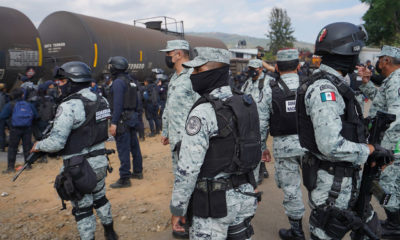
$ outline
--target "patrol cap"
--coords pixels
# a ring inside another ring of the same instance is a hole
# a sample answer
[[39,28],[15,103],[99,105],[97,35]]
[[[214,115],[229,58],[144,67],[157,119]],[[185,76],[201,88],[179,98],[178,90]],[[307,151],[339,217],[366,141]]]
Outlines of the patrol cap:
[[384,45],[381,50],[381,51],[378,55],[378,57],[387,56],[395,58],[399,58],[400,60],[400,48],[395,47],[386,45]]
[[185,40],[169,40],[171,41],[167,41],[167,45],[165,49],[159,50],[162,52],[169,52],[175,50],[188,50],[189,52],[189,43]]
[[195,47],[194,52],[195,57],[193,60],[183,63],[183,66],[187,68],[196,67],[202,66],[208,62],[217,62],[224,63],[229,65],[230,63],[230,53],[228,50],[219,48],[203,47]]
[[248,64],[248,67],[257,68],[263,67],[262,66],[262,60],[256,59],[251,59]]
[[297,49],[293,48],[291,49],[283,49],[278,51],[277,54],[277,61],[281,62],[282,61],[287,61],[298,60],[299,58],[299,53]]

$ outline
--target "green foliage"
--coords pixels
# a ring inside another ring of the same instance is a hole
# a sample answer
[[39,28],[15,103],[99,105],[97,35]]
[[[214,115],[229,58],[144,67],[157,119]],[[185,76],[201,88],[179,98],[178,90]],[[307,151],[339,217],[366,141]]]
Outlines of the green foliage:
[[293,47],[295,39],[293,35],[294,31],[291,25],[291,21],[287,14],[286,10],[280,8],[274,7],[271,12],[269,22],[270,30],[267,35],[270,40],[270,45],[269,47],[271,52],[275,55],[279,49],[289,47]]
[[368,43],[373,45],[380,46],[385,44],[399,46],[400,44],[400,0],[360,0],[360,1],[369,5],[370,7],[368,11],[364,14],[363,19],[365,22],[365,26],[368,33],[369,37]]
[[268,62],[272,62],[276,61],[276,55],[275,55],[270,51],[266,51],[268,52],[265,52],[263,59],[264,60]]

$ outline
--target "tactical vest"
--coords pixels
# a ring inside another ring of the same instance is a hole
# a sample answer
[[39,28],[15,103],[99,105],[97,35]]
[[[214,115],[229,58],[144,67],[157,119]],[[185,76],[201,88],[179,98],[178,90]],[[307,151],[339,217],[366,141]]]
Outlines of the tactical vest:
[[[259,102],[261,101],[263,97],[262,95],[262,93],[263,95],[262,90],[264,86],[265,77],[261,79],[260,79],[258,83],[258,88],[261,96],[259,100]],[[243,92],[245,92],[249,84],[249,81],[246,81],[245,86],[244,84]]]
[[80,94],[76,93],[66,98],[63,102],[68,101],[72,99],[80,99],[83,103],[85,111],[86,120],[81,126],[77,128],[72,130],[67,140],[63,150],[59,151],[57,155],[68,155],[75,154],[81,152],[85,148],[90,147],[103,142],[108,139],[108,120],[111,116],[111,112],[105,100],[101,96],[97,94],[97,101],[91,101],[86,98]]
[[[135,83],[131,81],[131,80],[127,74],[119,74],[116,79],[119,79],[123,80],[126,86],[126,89],[124,93],[124,104],[123,109],[124,111],[128,110],[135,110],[137,107],[137,90],[138,88]],[[113,110],[113,103],[114,91],[110,91],[110,95],[109,102],[110,102],[111,110]]]
[[365,126],[361,108],[355,97],[354,91],[344,82],[335,76],[331,74],[321,71],[313,75],[304,81],[298,89],[296,102],[297,124],[299,138],[301,146],[308,149],[311,153],[317,153],[321,154],[317,147],[313,125],[310,116],[307,116],[305,104],[305,95],[308,88],[311,85],[316,81],[322,79],[327,79],[335,86],[344,100],[345,104],[344,114],[340,116],[342,123],[342,129],[340,133],[346,140],[357,143],[366,143],[366,126]]
[[222,172],[235,174],[239,175],[251,172],[252,170],[256,168],[261,158],[261,140],[259,125],[259,119],[256,105],[250,95],[245,95],[241,93],[234,93],[233,96],[223,101],[217,98],[210,96],[203,96],[193,105],[192,109],[201,104],[210,102],[216,114],[218,129],[218,135],[211,138],[209,142],[209,147],[206,153],[205,159],[200,171],[199,178],[212,178]]
[[[270,119],[270,132],[271,136],[279,136],[297,134],[296,115],[296,91],[291,91],[285,83],[280,77],[275,80],[271,80],[270,85],[272,92],[272,113]],[[278,86],[280,85],[284,88],[282,89]]]

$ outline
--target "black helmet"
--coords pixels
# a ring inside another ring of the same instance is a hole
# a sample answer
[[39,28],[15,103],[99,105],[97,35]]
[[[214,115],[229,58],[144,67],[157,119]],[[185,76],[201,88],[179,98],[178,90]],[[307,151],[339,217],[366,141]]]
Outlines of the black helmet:
[[72,61],[70,62],[64,63],[62,66],[56,69],[54,76],[57,79],[70,79],[71,81],[79,83],[88,82],[92,81],[91,70],[89,66],[82,62],[78,61]]
[[109,58],[108,63],[110,66],[110,71],[113,72],[117,71],[119,72],[123,72],[127,70],[129,65],[127,59],[121,56],[114,56]]
[[358,26],[351,23],[343,22],[338,22],[327,25],[323,28],[318,35],[315,45],[315,54],[318,55],[328,54],[349,55],[358,55],[368,38],[365,28],[361,25]]

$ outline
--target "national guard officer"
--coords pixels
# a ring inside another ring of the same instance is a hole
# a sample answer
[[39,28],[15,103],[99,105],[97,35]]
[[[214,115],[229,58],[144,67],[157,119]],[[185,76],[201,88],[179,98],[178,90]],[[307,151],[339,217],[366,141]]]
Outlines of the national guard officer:
[[166,64],[169,68],[173,68],[175,72],[171,78],[168,87],[167,99],[162,119],[162,135],[161,140],[162,144],[167,145],[169,142],[172,155],[172,160],[173,172],[175,176],[178,157],[178,151],[180,147],[180,142],[184,132],[185,122],[189,111],[193,104],[199,97],[199,95],[193,91],[192,84],[190,80],[191,68],[185,68],[181,65],[189,60],[189,43],[184,40],[172,40],[167,42],[166,48],[159,51],[166,52]]
[[[400,239],[400,48],[389,46],[383,46],[379,58],[379,67],[386,78],[379,89],[375,88],[373,84],[369,80],[368,76],[363,78],[363,84],[359,87],[372,101],[372,105],[369,112],[369,116],[374,117],[377,111],[380,110],[396,115],[396,120],[392,122],[389,128],[385,133],[381,143],[383,147],[396,151],[394,163],[384,169],[380,176],[379,184],[382,188],[385,196],[390,196],[389,200],[382,205],[387,215],[387,220],[382,225],[382,238],[389,239]],[[367,70],[364,68],[362,74]]]
[[[137,86],[126,72],[128,68],[128,61],[123,56],[116,56],[110,58],[108,62],[110,66],[110,70],[113,80],[111,92],[110,103],[112,113],[111,126],[109,127],[109,131],[116,140],[118,154],[121,164],[119,171],[120,177],[116,183],[109,185],[113,188],[119,188],[131,186],[130,178],[141,179],[143,178],[142,169],[142,157],[139,143],[136,132],[136,127],[138,124],[138,99]],[[132,154],[132,167],[133,171],[131,172],[130,154]]]
[[[367,37],[364,27],[345,22],[331,23],[322,29],[316,40],[315,53],[323,58],[318,70],[314,71],[313,75],[298,88],[296,107],[298,123],[299,139],[302,147],[306,147],[308,151],[303,162],[303,182],[309,191],[311,209],[310,224],[311,239],[342,239],[347,232],[354,228],[355,222],[359,220],[352,211],[359,191],[360,165],[365,163],[370,154],[373,160],[380,156],[391,158],[391,152],[376,145],[366,144],[365,128],[361,109],[350,87],[344,81],[344,76],[353,71],[356,66],[359,54]],[[379,236],[379,224],[376,214],[370,209],[371,215],[368,219],[368,227]]]
[[[194,90],[202,96],[193,106],[187,118],[186,126],[184,130],[170,208],[172,215],[172,226],[175,231],[185,231],[179,223],[184,221],[185,214],[190,213],[187,220],[192,220],[190,231],[190,239],[248,239],[254,233],[250,222],[255,213],[257,205],[257,194],[253,193],[256,185],[253,171],[259,163],[261,153],[259,123],[257,109],[251,96],[238,92],[233,94],[229,86],[229,69],[230,55],[228,51],[223,49],[204,47],[198,47],[194,50],[197,55],[192,61],[184,63],[184,67],[194,67],[193,72],[190,77]],[[189,201],[192,197],[192,203],[189,208]],[[239,143],[239,139],[247,140]]]
[[[86,159],[95,174],[97,183],[91,193],[83,195],[82,199],[78,201],[72,201],[73,211],[81,239],[94,239],[96,227],[96,218],[93,214],[93,208],[95,209],[103,225],[105,232],[105,236],[107,240],[113,240],[118,238],[113,228],[113,221],[111,211],[111,205],[105,195],[105,179],[108,165],[108,161],[105,155],[105,142],[108,138],[107,123],[110,116],[110,111],[107,101],[102,97],[91,92],[89,88],[92,78],[90,69],[85,63],[74,61],[65,63],[57,70],[55,78],[59,80],[59,88],[61,92],[62,101],[58,108],[51,131],[48,137],[38,142],[36,142],[31,151],[34,152],[48,152],[52,153],[56,152],[63,157],[64,163],[62,172],[68,171],[68,166],[82,157]],[[82,175],[88,174],[83,171]]]
[[[266,142],[268,135],[269,117],[269,110],[267,100],[270,95],[271,95],[270,88],[264,86],[268,85],[269,81],[273,79],[272,77],[263,73],[263,61],[257,59],[253,59],[249,61],[248,68],[248,79],[241,88],[242,92],[246,94],[250,94],[256,102],[260,121],[260,125],[261,137],[263,156],[269,155],[269,152],[266,146]],[[257,181],[260,184],[265,176],[267,179],[269,175],[264,163],[266,162],[262,161],[259,168],[256,169],[257,173],[255,173]]]
[[301,161],[304,154],[304,150],[300,145],[297,133],[295,101],[295,94],[300,82],[298,72],[300,68],[299,59],[299,53],[297,49],[285,49],[277,51],[277,58],[276,71],[279,72],[280,77],[270,81],[270,84],[266,86],[272,94],[265,96],[268,100],[270,115],[270,120],[269,124],[271,137],[273,135],[273,153],[275,161],[275,179],[277,186],[283,190],[284,194],[283,205],[285,209],[285,213],[288,217],[291,228],[287,230],[282,228],[279,232],[280,238],[286,240],[301,240],[305,239],[304,233],[302,227],[302,219],[305,209],[302,199],[302,194],[300,186],[301,181],[300,168]]

